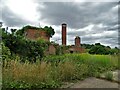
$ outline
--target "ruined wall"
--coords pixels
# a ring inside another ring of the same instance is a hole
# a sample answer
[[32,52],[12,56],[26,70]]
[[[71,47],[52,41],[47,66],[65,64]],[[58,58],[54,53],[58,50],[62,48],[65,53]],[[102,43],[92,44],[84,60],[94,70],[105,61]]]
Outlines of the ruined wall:
[[69,49],[70,54],[71,52],[74,53],[84,53],[85,51],[85,49],[81,47],[71,46]]
[[55,49],[54,45],[50,45],[49,48],[49,54],[51,54],[55,55],[56,53],[56,47]]
[[26,38],[35,40],[41,38],[47,41],[50,41],[50,38],[44,30],[31,29],[27,29],[29,30],[26,30],[25,35]]

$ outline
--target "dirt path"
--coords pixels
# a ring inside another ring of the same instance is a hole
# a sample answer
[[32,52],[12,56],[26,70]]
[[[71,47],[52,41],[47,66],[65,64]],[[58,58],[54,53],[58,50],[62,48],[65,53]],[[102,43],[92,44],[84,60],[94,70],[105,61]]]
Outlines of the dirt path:
[[88,78],[83,81],[80,81],[76,83],[69,87],[70,88],[118,88],[118,83],[116,83],[104,80],[92,77],[90,78]]
[[82,81],[78,81],[77,83],[68,83],[61,88],[119,88],[120,90],[120,82],[118,85],[118,83],[120,80],[120,78],[118,78],[120,70],[115,70],[117,71],[112,71],[113,75],[113,82],[106,80],[105,79],[105,75],[104,77],[105,73],[101,74],[101,76],[103,79],[92,77],[86,79]]

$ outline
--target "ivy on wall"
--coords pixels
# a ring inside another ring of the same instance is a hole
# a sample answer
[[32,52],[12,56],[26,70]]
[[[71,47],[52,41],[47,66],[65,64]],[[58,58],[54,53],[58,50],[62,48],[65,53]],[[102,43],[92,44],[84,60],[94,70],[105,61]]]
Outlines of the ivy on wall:
[[55,33],[54,29],[50,26],[51,27],[46,26],[43,28],[36,27],[28,25],[24,27],[23,28],[18,30],[16,33],[18,35],[23,36],[26,30],[30,29],[41,30],[46,31],[47,35],[51,37],[55,34]]

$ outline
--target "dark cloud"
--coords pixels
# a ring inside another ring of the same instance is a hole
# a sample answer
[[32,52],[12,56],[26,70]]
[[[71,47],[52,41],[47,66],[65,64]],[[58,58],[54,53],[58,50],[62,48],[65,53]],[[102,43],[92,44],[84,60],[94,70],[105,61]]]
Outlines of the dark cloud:
[[86,32],[84,31],[77,30],[75,31],[68,31],[67,35],[70,36],[82,36],[86,34]]
[[15,13],[14,13],[9,9],[10,8],[5,5],[3,5],[2,10],[2,19],[4,24],[9,27],[19,27],[23,26],[27,24],[31,24],[32,22],[29,21],[24,18],[23,18]]
[[[77,28],[82,28],[92,23],[95,24],[97,23],[101,23],[105,24],[110,23],[111,25],[111,17],[110,19],[107,15],[109,14],[109,10],[117,5],[117,3],[113,2],[101,2],[103,3],[98,2],[100,3],[96,2],[98,3],[92,2],[86,2],[81,4],[81,3],[64,2],[45,2],[44,4],[43,2],[44,8],[42,8],[38,7],[38,13],[39,11],[41,15],[40,20],[43,20],[54,25],[59,25],[63,22],[66,22],[70,28],[74,28],[79,29]],[[115,16],[114,13],[113,15]]]
[[[67,40],[68,44],[74,44],[74,40],[75,36],[80,36],[81,38],[82,43],[87,43],[91,44],[93,43],[100,42],[106,44],[112,45],[114,46],[118,44],[117,41],[118,35],[116,34],[119,27],[118,26],[118,14],[117,2],[84,2],[80,3],[70,2],[39,2],[39,0],[36,0],[36,2],[34,2],[38,4],[37,11],[39,15],[39,20],[40,22],[44,22],[45,24],[54,25],[55,27],[55,31],[56,33],[51,40],[57,42],[57,43],[61,43],[61,28],[60,26],[63,22],[67,23]],[[18,26],[18,27],[21,26],[28,24],[35,24],[18,15],[17,13],[13,13],[6,5],[3,5],[2,12],[2,18],[5,24],[6,25],[11,27]],[[109,33],[107,34],[108,31],[116,31],[113,33]],[[90,25],[92,25],[94,26],[90,28]],[[56,28],[56,27],[60,27],[60,28]]]

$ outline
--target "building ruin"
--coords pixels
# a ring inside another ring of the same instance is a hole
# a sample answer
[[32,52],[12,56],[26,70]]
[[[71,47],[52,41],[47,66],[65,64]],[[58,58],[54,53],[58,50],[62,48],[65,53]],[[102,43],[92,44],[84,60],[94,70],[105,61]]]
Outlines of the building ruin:
[[[28,29],[27,31],[26,29],[25,36],[25,37],[29,39],[36,40],[40,39],[40,38],[45,40],[49,42],[50,42],[50,36],[48,36],[46,32],[43,30],[32,29]],[[76,36],[74,40],[75,44],[70,46],[70,47],[64,50],[62,50],[66,53],[80,53],[84,52],[84,50],[81,46],[81,38],[78,36]],[[62,31],[61,29],[62,41],[62,45],[63,47],[67,47],[67,43],[66,45],[67,41],[67,35],[66,37],[67,33],[67,24],[63,23],[61,26]],[[47,56],[49,54],[55,54],[56,50],[56,48],[53,43],[51,43],[48,48],[46,52]]]

